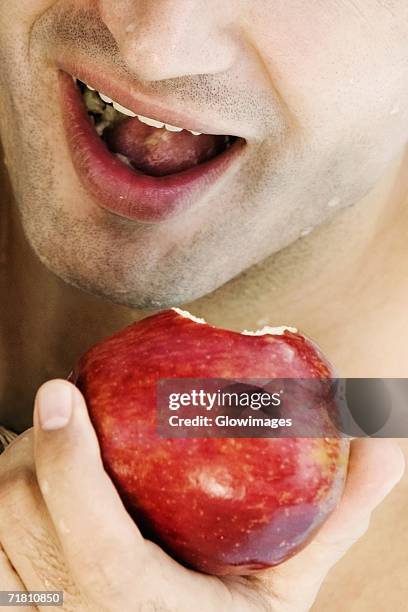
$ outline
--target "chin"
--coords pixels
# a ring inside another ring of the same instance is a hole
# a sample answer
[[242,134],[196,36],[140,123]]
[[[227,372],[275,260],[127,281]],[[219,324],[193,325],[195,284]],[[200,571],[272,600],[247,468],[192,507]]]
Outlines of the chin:
[[206,295],[217,289],[219,285],[214,284],[208,285],[208,279],[195,278],[190,280],[180,272],[180,280],[176,280],[162,271],[158,271],[152,275],[141,271],[138,275],[128,276],[119,283],[107,275],[102,274],[98,277],[92,277],[67,270],[39,255],[42,262],[53,274],[68,284],[86,293],[116,304],[134,309],[153,310],[164,309],[189,303]]
[[95,285],[75,282],[71,279],[63,279],[83,291],[118,305],[124,306],[132,309],[149,310],[156,310],[167,309],[189,303],[212,292],[198,289],[194,291],[184,291],[178,287],[174,288],[164,287],[158,292],[140,289],[134,290],[123,290]]

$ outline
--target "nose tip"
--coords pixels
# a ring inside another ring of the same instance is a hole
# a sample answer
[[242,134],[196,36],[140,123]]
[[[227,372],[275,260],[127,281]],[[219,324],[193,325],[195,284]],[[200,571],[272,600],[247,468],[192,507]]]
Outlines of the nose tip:
[[233,62],[233,49],[221,41],[216,41],[214,34],[205,36],[205,42],[201,42],[198,36],[194,37],[194,30],[175,36],[170,30],[169,26],[163,27],[159,26],[149,32],[137,29],[129,31],[119,44],[122,57],[128,66],[140,79],[155,81],[190,75],[217,73],[226,70]]
[[102,18],[115,39],[122,59],[126,65],[140,80],[155,81],[190,75],[217,73],[228,69],[235,59],[235,44],[230,34],[222,30],[222,20],[216,19],[208,7],[188,0],[149,0],[149,2],[139,2],[125,5],[133,9],[113,11],[109,2],[104,3]]
[[140,34],[136,31],[136,33],[123,39],[119,45],[122,58],[125,62],[127,67],[142,80],[151,81],[156,81],[174,78],[187,74],[199,72],[200,68],[182,61],[180,50],[175,42],[174,42],[162,32],[157,31],[152,37],[144,33]]

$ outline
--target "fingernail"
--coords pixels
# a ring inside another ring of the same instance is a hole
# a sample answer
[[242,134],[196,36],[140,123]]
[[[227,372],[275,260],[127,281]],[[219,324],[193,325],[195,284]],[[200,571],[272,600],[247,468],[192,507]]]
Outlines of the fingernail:
[[63,381],[56,380],[45,383],[41,386],[37,394],[36,402],[38,411],[38,417],[40,426],[43,430],[48,431],[56,430],[64,428],[68,423],[71,417],[73,397],[70,385]]

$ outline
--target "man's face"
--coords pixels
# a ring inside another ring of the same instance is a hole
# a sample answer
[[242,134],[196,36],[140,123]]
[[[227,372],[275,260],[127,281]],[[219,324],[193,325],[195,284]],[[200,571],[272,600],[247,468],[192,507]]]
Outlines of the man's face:
[[[67,281],[120,303],[136,306],[165,306],[189,301],[215,289],[242,271],[287,246],[344,207],[355,203],[375,184],[390,161],[400,153],[408,137],[408,3],[404,0],[313,1],[287,0],[58,0],[0,0],[0,128],[5,157],[28,239],[45,265]],[[148,126],[134,114],[185,129]],[[116,111],[84,82],[127,109]]]

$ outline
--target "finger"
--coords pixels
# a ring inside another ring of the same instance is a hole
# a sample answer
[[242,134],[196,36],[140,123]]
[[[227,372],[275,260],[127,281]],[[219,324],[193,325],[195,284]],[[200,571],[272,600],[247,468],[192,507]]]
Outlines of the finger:
[[44,550],[39,551],[39,543],[46,544],[48,539],[48,531],[44,526],[47,520],[46,509],[36,482],[34,463],[33,458],[32,437],[30,432],[26,432],[13,442],[2,455],[0,465],[0,497],[1,501],[0,514],[0,537],[4,551],[23,582],[31,590],[40,590],[44,588],[47,578],[41,571],[41,558],[47,557]]
[[1,545],[0,546],[0,586],[2,590],[18,590],[20,591],[25,590],[24,584],[20,579],[5,553]]
[[117,492],[103,467],[96,435],[91,425],[84,399],[78,389],[68,381],[54,380],[44,384],[36,396],[34,420],[35,459],[38,482],[65,554],[67,562],[79,587],[86,591],[89,587],[95,593],[98,583],[105,593],[110,588],[119,591],[122,582],[134,583],[135,572],[139,569],[142,573],[146,562],[146,546],[140,533],[127,513]]
[[403,453],[395,441],[387,439],[360,439],[352,442],[346,486],[339,506],[318,534],[316,540],[323,545],[334,547],[341,553],[341,549],[361,536],[361,529],[367,528],[372,513],[391,491],[402,477],[405,469],[405,461]]
[[[59,542],[37,483],[34,464],[32,431],[27,431],[9,446],[0,459],[0,540],[9,561],[24,586],[30,591],[53,590],[64,590],[64,604],[69,607],[78,602],[78,593],[67,571]],[[0,589],[3,584],[0,579]]]
[[[23,583],[18,576],[1,546],[0,544],[0,589],[4,591],[11,591],[24,592],[26,589]],[[23,612],[35,612],[35,607],[29,606],[19,606],[19,610]],[[6,607],[5,609],[10,609],[10,607]]]
[[259,579],[268,588],[286,600],[288,591],[301,594],[304,609],[313,602],[322,582],[330,569],[367,530],[372,512],[384,499],[399,481],[403,475],[405,464],[402,452],[394,441],[382,439],[362,439],[352,441],[348,473],[344,492],[339,505],[309,545],[298,554],[273,570],[264,573]]

